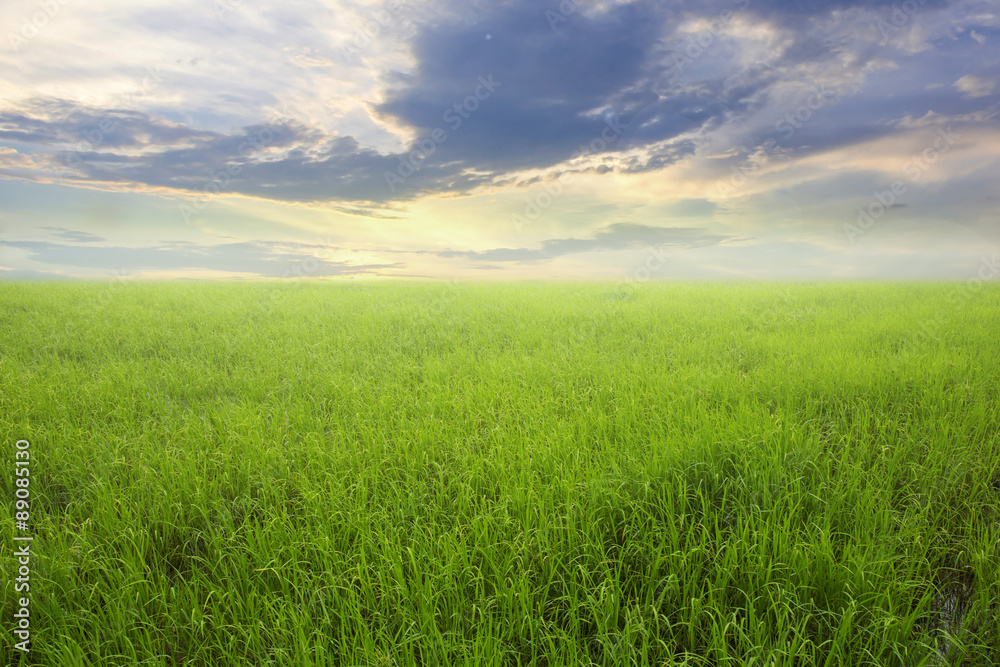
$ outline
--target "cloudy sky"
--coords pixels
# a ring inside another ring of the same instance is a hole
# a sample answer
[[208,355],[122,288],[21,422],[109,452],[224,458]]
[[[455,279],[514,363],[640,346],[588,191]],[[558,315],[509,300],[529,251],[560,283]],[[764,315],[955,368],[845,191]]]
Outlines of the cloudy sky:
[[500,0],[465,1],[203,0],[5,0],[0,6],[0,270],[2,278],[244,278],[302,276],[324,279],[423,278],[966,278],[992,266],[1000,244],[1000,2],[980,0],[682,0],[678,1]]

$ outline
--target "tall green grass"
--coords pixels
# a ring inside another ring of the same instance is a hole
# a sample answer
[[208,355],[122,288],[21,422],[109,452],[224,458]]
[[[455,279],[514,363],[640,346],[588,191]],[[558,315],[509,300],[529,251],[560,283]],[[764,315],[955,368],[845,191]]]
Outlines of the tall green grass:
[[[0,283],[0,435],[6,464],[0,494],[13,501],[13,443],[31,440],[34,545],[31,654],[21,656],[9,631],[0,642],[3,664],[84,665],[1000,665],[1000,289],[990,285],[968,293],[948,284],[648,284],[632,290],[605,284],[54,284]],[[14,607],[12,541],[5,537],[3,619],[9,625]]]

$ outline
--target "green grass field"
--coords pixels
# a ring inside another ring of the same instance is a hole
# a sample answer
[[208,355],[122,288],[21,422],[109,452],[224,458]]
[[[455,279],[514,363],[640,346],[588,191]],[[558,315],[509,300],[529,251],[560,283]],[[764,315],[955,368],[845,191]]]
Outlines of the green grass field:
[[1000,665],[1000,287],[957,284],[543,284],[5,283],[0,285],[0,429],[4,451],[3,619],[0,662],[19,664],[11,622],[14,611],[14,442],[30,440],[32,647],[23,665]]

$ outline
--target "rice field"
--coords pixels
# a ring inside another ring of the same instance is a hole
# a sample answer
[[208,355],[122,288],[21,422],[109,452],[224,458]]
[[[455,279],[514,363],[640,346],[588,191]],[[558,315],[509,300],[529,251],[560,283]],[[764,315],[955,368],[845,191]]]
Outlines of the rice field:
[[[16,652],[10,630],[0,640],[0,663],[28,665],[539,665],[825,665],[1000,665],[1000,287],[954,283],[350,283],[7,283],[0,283],[0,429],[6,467],[0,483],[9,508],[15,500],[15,441],[31,445],[31,653]],[[2,552],[3,617],[9,629],[15,606],[15,557],[7,536]],[[4,516],[8,536],[16,534],[13,509]]]

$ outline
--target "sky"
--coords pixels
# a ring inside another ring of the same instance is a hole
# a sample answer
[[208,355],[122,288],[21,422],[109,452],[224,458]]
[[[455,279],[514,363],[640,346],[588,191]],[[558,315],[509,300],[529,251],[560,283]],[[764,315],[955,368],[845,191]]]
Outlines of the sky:
[[341,2],[314,0],[142,0],[5,0],[0,6],[0,279],[511,279],[991,279],[1000,274],[1000,2],[980,0],[784,0],[631,1],[539,0]]

